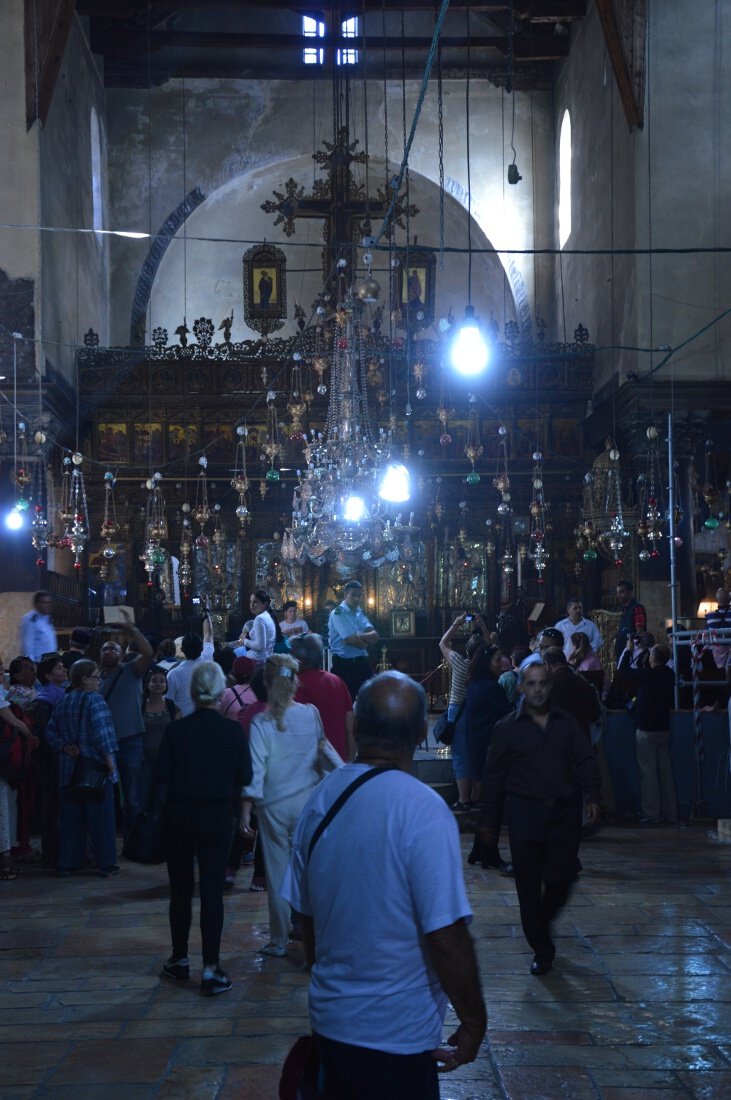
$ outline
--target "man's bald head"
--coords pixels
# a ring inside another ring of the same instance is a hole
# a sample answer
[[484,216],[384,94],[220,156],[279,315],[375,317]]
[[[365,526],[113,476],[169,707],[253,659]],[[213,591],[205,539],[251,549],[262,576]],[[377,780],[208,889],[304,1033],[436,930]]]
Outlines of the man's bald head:
[[417,744],[424,739],[426,731],[426,697],[423,687],[402,673],[395,671],[387,671],[377,675],[360,687],[354,707],[356,734],[359,747],[372,747],[406,756],[411,756]]

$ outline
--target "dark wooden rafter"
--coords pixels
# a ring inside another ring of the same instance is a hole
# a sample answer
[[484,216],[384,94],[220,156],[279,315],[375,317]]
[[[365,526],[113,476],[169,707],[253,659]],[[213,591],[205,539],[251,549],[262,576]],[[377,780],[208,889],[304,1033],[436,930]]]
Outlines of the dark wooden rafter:
[[[313,5],[312,0],[257,0],[244,4],[239,0],[77,0],[76,7],[79,14],[108,19],[140,20],[146,24],[149,18],[155,23],[172,12],[195,10],[229,10],[262,9],[307,14],[312,14],[314,10],[328,11],[329,2]],[[512,3],[507,0],[451,0],[449,12],[465,11],[486,16],[512,14],[519,19],[528,19],[532,22],[569,22],[586,16],[587,0],[516,0]],[[434,0],[398,0],[397,11],[435,13]],[[354,0],[353,14],[371,11],[380,14],[383,8],[383,0]]]
[[26,122],[28,130],[38,118],[43,126],[47,118],[70,30],[74,18],[75,0],[25,0],[24,23],[25,54],[26,60]]
[[[194,32],[167,32],[123,31],[111,28],[105,31],[93,30],[91,38],[92,51],[102,53],[123,53],[136,55],[149,49],[153,53],[165,48],[176,47],[199,50],[301,50],[308,42],[299,34],[277,34]],[[516,36],[514,40],[514,58],[516,62],[523,59],[551,61],[565,58],[568,54],[568,43],[566,39],[547,34]],[[495,49],[507,55],[510,48],[509,38],[504,35],[449,35],[441,37],[440,42],[443,50],[456,49],[465,50],[469,44],[471,51]],[[402,49],[424,51],[430,49],[432,38],[425,36],[407,36],[403,38],[368,36],[364,43],[367,50],[401,53]],[[363,48],[363,36],[356,39],[337,35],[311,40],[320,48]]]
[[626,54],[622,37],[616,15],[614,0],[596,0],[596,5],[619,93],[630,130],[643,127],[643,110],[635,92],[635,86]]

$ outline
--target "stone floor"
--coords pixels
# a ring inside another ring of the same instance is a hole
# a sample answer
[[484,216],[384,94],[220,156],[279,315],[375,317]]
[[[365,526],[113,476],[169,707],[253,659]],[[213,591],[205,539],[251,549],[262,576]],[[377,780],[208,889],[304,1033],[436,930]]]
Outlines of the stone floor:
[[[731,844],[718,843],[707,827],[644,830],[624,826],[605,829],[582,846],[583,873],[570,905],[557,926],[556,968],[543,980],[528,975],[530,955],[520,933],[513,882],[489,871],[465,869],[475,914],[474,930],[490,1017],[489,1036],[476,1063],[442,1079],[442,1100],[678,1100],[731,1098]],[[167,947],[165,870],[123,863],[123,874],[103,882],[90,875],[64,881],[32,868],[14,883],[0,884],[0,1098],[206,1098],[246,1100],[277,1098],[278,1067],[294,1036],[306,1029],[307,977],[299,971],[300,945],[283,961],[256,955],[267,938],[266,896],[248,892],[248,871],[227,900],[222,958],[236,983],[231,993],[211,1000],[200,999],[195,981],[190,988],[173,988],[156,977]]]

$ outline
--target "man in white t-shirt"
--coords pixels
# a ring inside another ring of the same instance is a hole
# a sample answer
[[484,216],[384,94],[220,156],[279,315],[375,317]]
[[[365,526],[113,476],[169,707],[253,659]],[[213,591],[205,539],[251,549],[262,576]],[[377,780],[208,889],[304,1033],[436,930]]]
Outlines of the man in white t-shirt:
[[581,632],[586,634],[592,649],[595,653],[601,649],[603,642],[602,636],[596,625],[590,620],[583,617],[583,605],[579,599],[573,597],[568,600],[566,607],[567,617],[555,623],[555,629],[559,630],[563,636],[563,650],[568,659],[571,655],[573,648],[571,639],[575,633]]
[[[422,687],[400,672],[385,672],[362,685],[355,704],[355,738],[359,750],[354,762],[336,770],[320,783],[306,804],[295,831],[292,859],[280,893],[300,915],[306,959],[312,967],[310,1014],[324,1070],[324,1100],[346,1096],[378,1096],[380,1100],[439,1100],[438,1065],[445,1072],[476,1059],[486,1028],[486,1014],[472,940],[467,928],[471,915],[463,881],[458,829],[443,799],[410,775],[414,750],[426,733],[426,698]],[[363,790],[354,789],[318,837],[318,828],[339,797],[364,774],[371,775]],[[442,1029],[448,999],[461,1023],[442,1046]]]
[[169,671],[166,698],[172,700],[176,706],[177,717],[186,717],[194,711],[190,688],[193,672],[198,662],[212,660],[214,651],[212,628],[208,611],[204,609],[202,623],[203,638],[193,633],[185,634],[180,645],[186,660]]

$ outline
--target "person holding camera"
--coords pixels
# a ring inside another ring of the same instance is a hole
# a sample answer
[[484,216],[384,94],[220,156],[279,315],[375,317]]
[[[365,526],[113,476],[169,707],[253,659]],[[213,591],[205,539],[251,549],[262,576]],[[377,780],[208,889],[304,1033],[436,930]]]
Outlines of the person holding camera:
[[191,631],[182,637],[181,648],[186,659],[169,671],[166,698],[172,701],[176,708],[176,717],[186,717],[192,714],[195,708],[190,689],[194,671],[197,663],[213,660],[214,650],[212,627],[207,607],[202,606],[202,636]]

